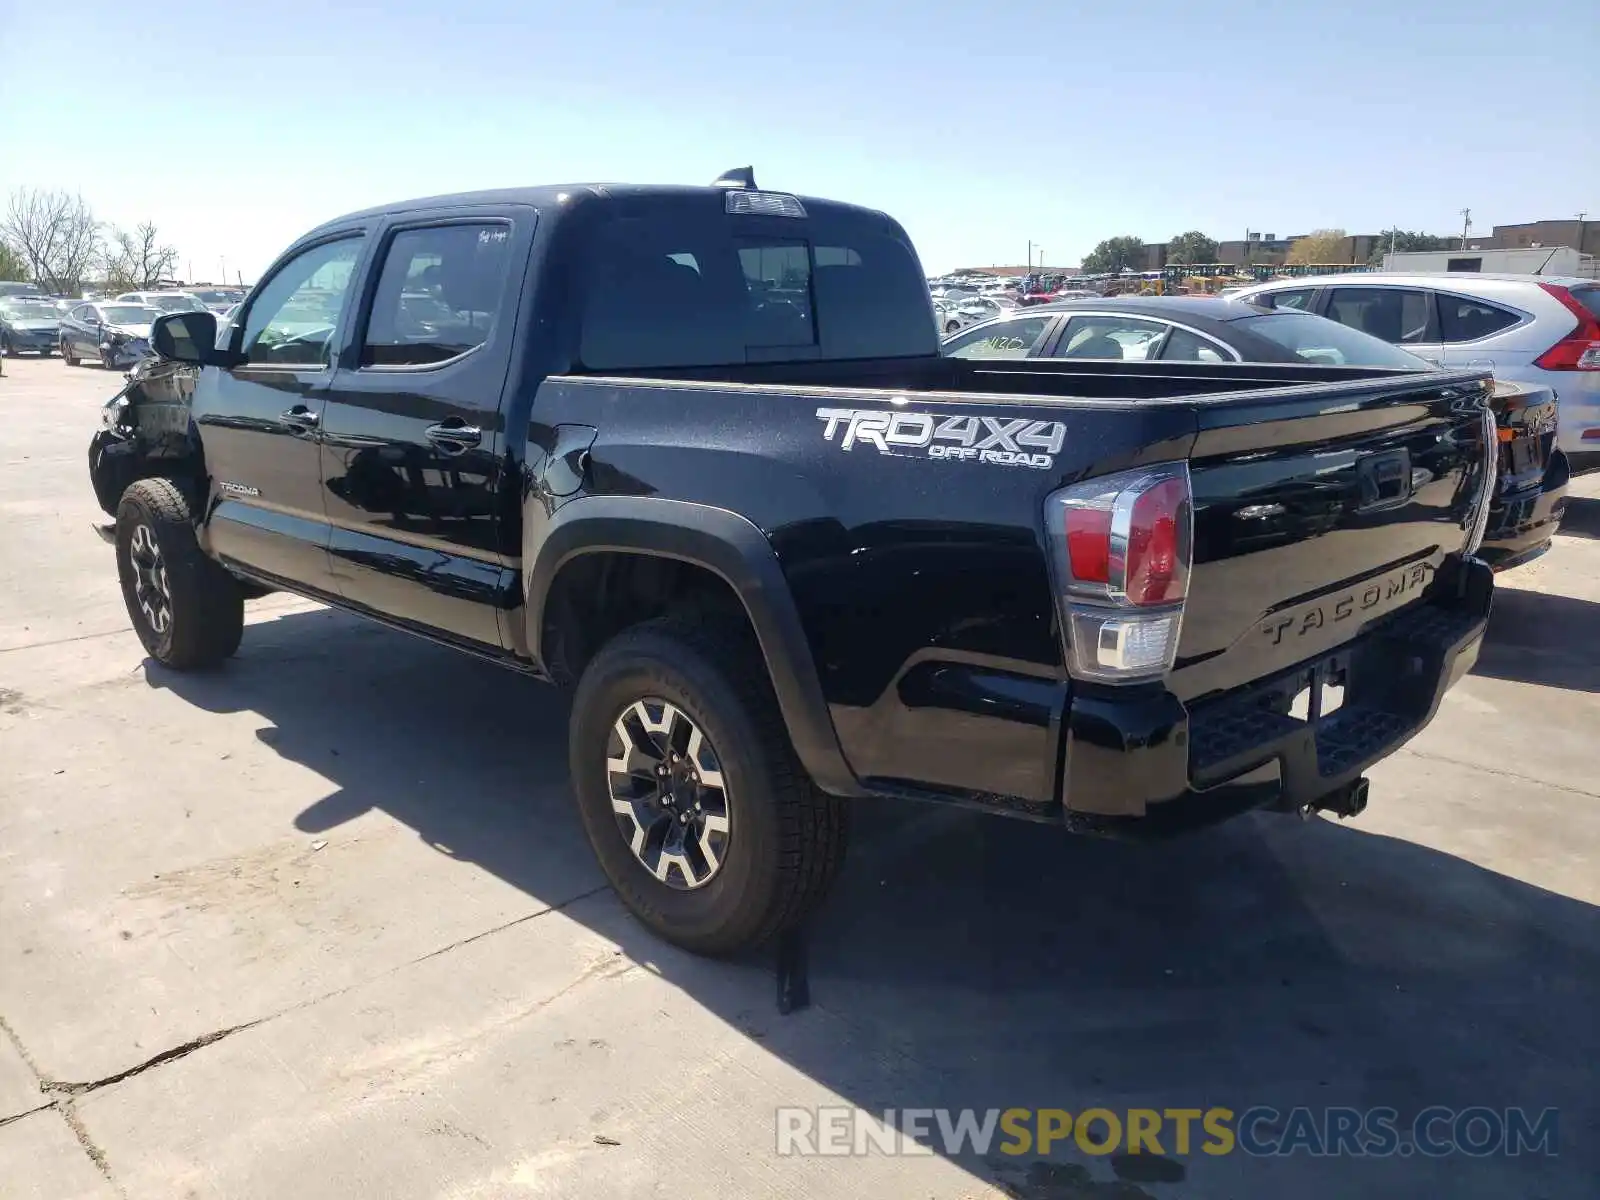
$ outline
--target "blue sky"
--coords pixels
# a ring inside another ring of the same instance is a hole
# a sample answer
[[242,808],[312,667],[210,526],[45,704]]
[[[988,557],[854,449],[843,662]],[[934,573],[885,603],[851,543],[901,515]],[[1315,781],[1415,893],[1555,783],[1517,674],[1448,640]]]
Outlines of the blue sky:
[[479,187],[592,179],[706,183],[724,168],[753,162],[760,184],[885,208],[907,226],[930,270],[1021,261],[1031,238],[1049,263],[1074,263],[1102,237],[1127,233],[1155,241],[1197,227],[1222,240],[1254,229],[1286,236],[1316,227],[1458,229],[1463,206],[1484,234],[1493,223],[1600,213],[1600,27],[1592,0],[1421,0],[1046,2],[680,0],[660,7],[603,0],[349,3],[345,0],[233,5],[224,0],[57,4],[0,0],[0,195],[22,184],[80,191],[108,221],[155,220],[197,278],[242,270],[249,281],[289,239],[333,214],[387,200]]

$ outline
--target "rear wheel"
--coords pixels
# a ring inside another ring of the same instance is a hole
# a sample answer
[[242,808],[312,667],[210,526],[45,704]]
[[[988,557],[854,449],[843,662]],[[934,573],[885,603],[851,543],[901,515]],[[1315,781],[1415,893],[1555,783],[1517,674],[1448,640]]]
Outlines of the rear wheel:
[[116,552],[119,577],[129,616],[146,651],[161,664],[180,670],[203,668],[217,664],[238,650],[243,628],[243,596],[231,576],[199,548],[189,504],[181,491],[169,479],[149,478],[131,484],[121,498],[116,516]]
[[825,895],[845,856],[847,803],[816,789],[793,753],[759,650],[748,633],[726,618],[670,616],[626,630],[601,649],[585,670],[573,701],[569,747],[570,769],[584,827],[602,867],[623,902],[646,925],[667,940],[697,953],[724,955],[750,948],[800,924]]
[[8,336],[0,332],[0,356],[9,357],[17,357],[17,352],[13,347]]

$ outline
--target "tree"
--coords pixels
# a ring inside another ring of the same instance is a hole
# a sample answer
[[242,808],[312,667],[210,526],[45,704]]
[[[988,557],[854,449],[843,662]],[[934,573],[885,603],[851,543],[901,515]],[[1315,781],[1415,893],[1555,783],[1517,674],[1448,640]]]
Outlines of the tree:
[[1084,274],[1097,274],[1114,273],[1126,268],[1137,270],[1142,269],[1144,258],[1144,243],[1137,236],[1120,236],[1107,239],[1098,244],[1083,260],[1080,269]]
[[16,252],[6,240],[0,237],[0,280],[26,282],[30,277],[26,261],[23,256]]
[[1369,265],[1381,266],[1385,255],[1391,252],[1391,240],[1393,252],[1415,252],[1453,249],[1456,240],[1448,237],[1401,230],[1397,229],[1385,230],[1378,236],[1378,240],[1369,258]]
[[1288,265],[1311,264],[1330,264],[1345,262],[1347,253],[1344,244],[1347,235],[1343,229],[1320,229],[1293,241],[1285,260]]
[[1219,250],[1218,243],[1200,231],[1194,230],[1176,236],[1167,246],[1167,262],[1174,264],[1207,264],[1216,263]]
[[109,288],[120,291],[149,289],[156,286],[162,278],[172,276],[176,266],[176,248],[160,245],[156,225],[146,220],[132,232],[118,229],[113,232],[106,262],[106,281]]
[[12,192],[4,218],[0,220],[0,234],[25,261],[36,283],[47,292],[77,292],[102,250],[101,225],[81,196],[63,191],[45,191],[22,188]]

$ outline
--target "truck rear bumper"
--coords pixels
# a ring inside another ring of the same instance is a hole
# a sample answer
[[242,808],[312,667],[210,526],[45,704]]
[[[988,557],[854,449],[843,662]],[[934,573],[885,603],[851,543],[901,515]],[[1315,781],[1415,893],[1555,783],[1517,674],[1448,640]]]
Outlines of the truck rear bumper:
[[1077,694],[1067,715],[1062,797],[1067,823],[1104,832],[1157,833],[1204,824],[1256,807],[1302,809],[1350,787],[1366,769],[1401,746],[1430,722],[1446,690],[1473,667],[1486,629],[1494,579],[1488,565],[1475,559],[1462,562],[1454,578],[1427,601],[1401,610],[1324,656],[1189,707],[1161,688],[1135,698]]

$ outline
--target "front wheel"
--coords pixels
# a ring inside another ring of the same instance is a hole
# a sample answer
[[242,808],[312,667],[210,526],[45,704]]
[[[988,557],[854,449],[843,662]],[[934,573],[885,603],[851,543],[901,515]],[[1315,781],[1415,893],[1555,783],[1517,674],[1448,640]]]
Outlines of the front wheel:
[[72,351],[70,343],[64,339],[60,345],[60,351],[64,364],[70,367],[76,367],[80,365],[80,361]]
[[136,481],[124,492],[117,509],[115,546],[119,577],[127,610],[142,644],[151,657],[174,670],[190,670],[216,665],[237,651],[243,631],[243,597],[232,577],[200,549],[188,500],[170,479],[149,478]]
[[959,323],[953,321],[946,324],[945,331],[947,335],[955,333],[959,331],[960,327]]
[[795,757],[759,651],[746,631],[726,617],[665,617],[624,631],[599,651],[583,673],[574,698],[569,739],[570,770],[585,831],[607,877],[633,915],[665,939],[698,954],[726,955],[752,948],[801,923],[825,895],[844,858],[847,838],[847,803],[816,788]]

